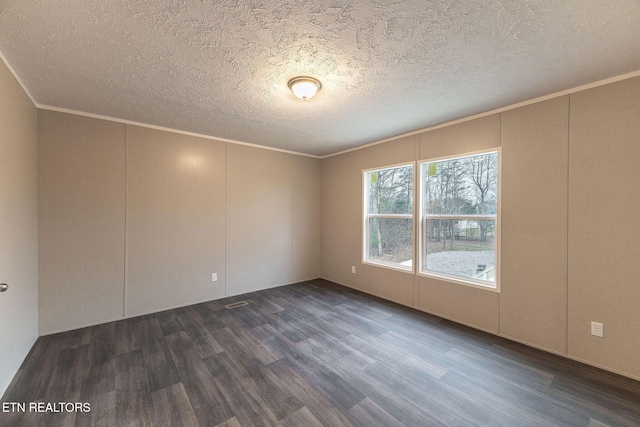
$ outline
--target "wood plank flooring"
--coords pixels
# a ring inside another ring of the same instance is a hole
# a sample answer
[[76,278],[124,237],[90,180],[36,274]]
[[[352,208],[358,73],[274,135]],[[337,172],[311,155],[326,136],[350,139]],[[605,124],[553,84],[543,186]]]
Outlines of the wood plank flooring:
[[[591,426],[640,426],[640,383],[478,331],[321,280],[316,280],[39,338],[3,398],[3,402],[89,402],[91,412],[32,413],[26,412],[0,413],[0,426],[355,426]],[[230,310],[224,305],[244,300],[250,304]]]

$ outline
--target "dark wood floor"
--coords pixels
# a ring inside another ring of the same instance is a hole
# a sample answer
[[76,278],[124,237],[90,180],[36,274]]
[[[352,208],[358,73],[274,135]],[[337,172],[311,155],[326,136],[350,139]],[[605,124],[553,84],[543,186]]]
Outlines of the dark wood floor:
[[[0,413],[1,426],[386,426],[640,426],[640,383],[443,320],[321,280],[317,280],[39,338],[2,401],[11,402],[89,402],[90,413]],[[224,305],[245,299],[249,305],[229,310]]]

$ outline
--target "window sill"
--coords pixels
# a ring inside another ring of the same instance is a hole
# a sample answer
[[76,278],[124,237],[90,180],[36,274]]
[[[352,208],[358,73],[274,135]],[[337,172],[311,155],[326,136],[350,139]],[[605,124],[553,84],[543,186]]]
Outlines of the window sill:
[[364,261],[363,259],[362,264],[371,266],[380,267],[396,271],[401,272],[412,274],[414,274],[413,266],[408,268],[398,266],[397,264],[378,262],[368,261]]
[[418,272],[417,275],[423,277],[434,279],[451,283],[493,292],[500,293],[499,283],[495,283],[494,285],[486,284],[479,282],[471,280],[466,280],[462,278],[455,277],[444,274],[433,273],[427,272]]

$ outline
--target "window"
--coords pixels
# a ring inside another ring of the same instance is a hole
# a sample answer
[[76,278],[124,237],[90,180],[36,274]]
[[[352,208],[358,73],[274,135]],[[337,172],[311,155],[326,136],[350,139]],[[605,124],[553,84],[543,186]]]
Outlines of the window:
[[363,261],[369,263],[405,270],[413,272],[413,211],[414,167],[412,163],[380,169],[364,171],[363,175],[364,185],[364,228]]
[[498,244],[499,151],[493,151],[459,157],[420,162],[420,273],[467,284],[494,288],[498,287]]

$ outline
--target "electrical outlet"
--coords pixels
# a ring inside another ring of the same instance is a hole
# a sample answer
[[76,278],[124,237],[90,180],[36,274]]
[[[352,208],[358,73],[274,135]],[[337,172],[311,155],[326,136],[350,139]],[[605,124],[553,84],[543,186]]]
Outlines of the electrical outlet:
[[212,273],[212,282],[216,282],[218,280],[217,273]]
[[354,275],[356,272],[356,267],[354,266],[353,265],[351,271]]
[[601,323],[591,321],[591,335],[601,337],[603,337],[603,324]]

